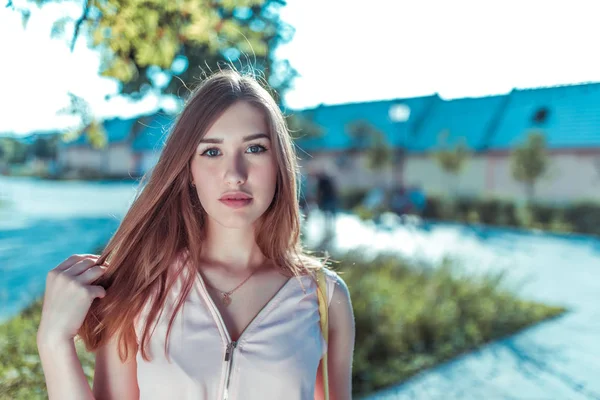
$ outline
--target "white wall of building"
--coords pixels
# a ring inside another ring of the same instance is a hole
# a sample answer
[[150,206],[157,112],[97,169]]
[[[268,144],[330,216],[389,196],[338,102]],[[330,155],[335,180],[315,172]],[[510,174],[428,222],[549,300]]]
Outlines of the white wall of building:
[[[436,160],[427,155],[409,155],[405,164],[404,181],[407,186],[417,186],[423,189],[426,193],[436,195],[453,195],[473,197],[491,197],[522,201],[526,200],[525,186],[512,177],[510,158],[507,153],[477,155],[468,160],[460,174],[456,176],[447,173],[440,168]],[[600,201],[600,149],[596,152],[591,151],[581,152],[557,152],[550,155],[550,166],[545,176],[539,180],[535,188],[535,196],[538,201],[549,203],[562,203],[585,200]],[[341,156],[338,152],[320,152],[300,162],[302,173],[306,174],[311,171],[325,171],[334,177],[339,191],[355,188],[369,189],[379,187],[390,187],[395,180],[400,180],[400,167],[395,172],[390,168],[374,171],[367,168],[364,155],[349,157],[347,162],[341,165],[339,161]]]
[[[433,159],[423,156],[410,156],[407,161],[405,175],[407,184],[421,186],[427,193],[446,194],[455,193],[459,195],[470,196],[490,196],[523,201],[527,198],[524,185],[513,178],[511,170],[510,157],[506,155],[495,155],[491,154],[473,157],[467,164],[461,173],[455,177],[444,172]],[[550,165],[548,171],[537,183],[535,189],[535,197],[540,201],[550,203],[561,203],[585,200],[600,201],[600,150],[595,154],[589,151],[585,154],[571,152],[557,153],[550,155]]]

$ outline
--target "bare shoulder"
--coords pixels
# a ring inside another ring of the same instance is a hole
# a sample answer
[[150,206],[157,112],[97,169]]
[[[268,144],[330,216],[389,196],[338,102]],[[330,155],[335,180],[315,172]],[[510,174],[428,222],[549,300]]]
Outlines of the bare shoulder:
[[325,269],[328,279],[333,285],[333,291],[329,308],[329,331],[328,354],[329,392],[331,398],[338,399],[352,399],[352,372],[353,356],[355,340],[355,323],[349,288],[342,276],[344,275]]
[[99,348],[96,352],[95,370],[94,374],[93,389],[94,398],[99,400],[110,399],[122,399],[126,400],[139,398],[139,391],[137,379],[137,364],[135,354],[130,353],[128,358],[125,362],[121,361],[118,351],[118,341],[115,335],[107,344]]
[[349,292],[348,287],[346,283],[343,278],[343,272],[338,273],[338,272],[334,270],[324,266],[323,270],[325,274],[326,278],[333,287],[337,288],[334,292],[334,294],[340,290],[346,292],[349,297]]
[[333,331],[341,329],[346,331],[350,330],[354,330],[354,319],[350,292],[346,282],[344,280],[341,275],[331,269],[325,268],[324,271],[333,288],[333,292],[331,295],[331,301],[329,306],[330,324],[330,330]]

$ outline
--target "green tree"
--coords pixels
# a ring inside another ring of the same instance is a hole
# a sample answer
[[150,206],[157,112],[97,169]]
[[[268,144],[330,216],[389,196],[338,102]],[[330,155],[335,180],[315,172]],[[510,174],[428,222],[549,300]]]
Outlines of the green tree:
[[33,156],[40,159],[47,160],[56,159],[57,153],[57,143],[56,136],[52,135],[48,135],[45,137],[37,137],[33,143],[31,144],[30,151]]
[[315,121],[314,116],[311,112],[304,112],[302,113],[296,113],[287,115],[286,120],[290,131],[294,139],[307,139],[321,137],[326,129]]
[[[280,44],[291,40],[294,30],[279,18],[278,9],[286,3],[282,0],[122,0],[84,0],[80,17],[74,20],[68,17],[59,18],[53,25],[52,36],[69,39],[72,49],[81,34],[90,39],[90,45],[101,54],[100,75],[117,79],[121,84],[120,92],[136,99],[151,91],[161,94],[186,95],[179,89],[191,87],[206,73],[222,68],[226,64],[241,69],[252,68],[260,79],[265,79],[280,95],[286,91],[297,74],[287,61],[276,61],[273,52]],[[9,0],[7,6],[21,12],[25,26],[31,12],[24,8],[18,8]],[[88,115],[78,132],[87,131],[94,118]],[[62,0],[29,0],[39,5]],[[79,108],[74,108],[74,113],[80,113]]]
[[351,139],[352,144],[349,151],[354,154],[366,151],[367,167],[373,170],[379,170],[393,164],[394,158],[394,153],[392,148],[389,144],[383,132],[379,130],[366,120],[358,120],[347,124],[345,131]]
[[27,153],[27,146],[23,143],[15,138],[5,137],[0,138],[0,146],[2,155],[1,156],[2,160],[8,164],[22,164],[26,161]]
[[448,130],[442,130],[438,136],[438,143],[439,147],[433,154],[434,157],[443,171],[448,174],[453,176],[455,179],[449,180],[450,184],[454,186],[453,191],[456,190],[458,176],[463,169],[470,157],[471,153],[464,137],[461,137],[453,146],[449,144],[449,138],[450,134]]
[[70,100],[70,105],[59,111],[59,113],[66,114],[75,114],[79,115],[81,121],[80,125],[64,133],[62,138],[67,142],[76,140],[84,131],[89,141],[93,148],[98,149],[105,147],[107,143],[107,136],[102,121],[95,117],[87,101],[84,99],[71,93],[68,93]]
[[549,164],[549,158],[545,136],[542,131],[533,131],[528,134],[526,141],[512,150],[511,155],[511,168],[513,177],[518,181],[525,185],[527,199],[530,204],[533,202],[535,191],[535,186],[539,179],[547,172]]

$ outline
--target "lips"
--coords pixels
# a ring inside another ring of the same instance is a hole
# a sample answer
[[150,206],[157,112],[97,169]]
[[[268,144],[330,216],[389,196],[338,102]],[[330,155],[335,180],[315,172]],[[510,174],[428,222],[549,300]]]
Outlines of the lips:
[[252,197],[242,192],[231,192],[222,196],[219,201],[229,207],[236,209],[242,208],[248,206],[252,201]]
[[234,193],[229,193],[222,196],[219,200],[250,200],[253,198],[252,197],[244,193],[240,192],[236,192]]

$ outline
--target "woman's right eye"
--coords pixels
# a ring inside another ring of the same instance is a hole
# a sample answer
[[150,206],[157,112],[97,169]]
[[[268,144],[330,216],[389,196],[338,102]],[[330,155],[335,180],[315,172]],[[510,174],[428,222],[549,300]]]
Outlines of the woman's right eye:
[[216,157],[218,154],[219,150],[215,148],[212,148],[208,149],[201,154],[203,156],[208,156],[209,158]]

